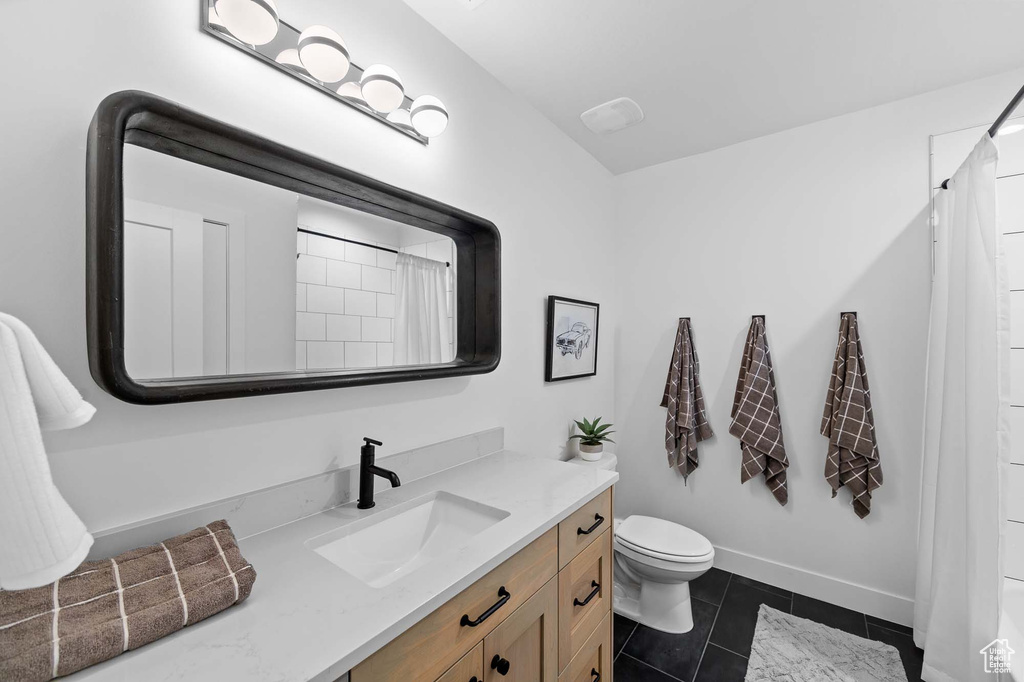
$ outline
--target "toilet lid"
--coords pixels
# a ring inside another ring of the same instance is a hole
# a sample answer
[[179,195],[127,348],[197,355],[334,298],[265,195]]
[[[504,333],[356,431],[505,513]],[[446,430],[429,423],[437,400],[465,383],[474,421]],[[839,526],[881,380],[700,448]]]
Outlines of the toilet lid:
[[621,541],[639,550],[647,550],[664,555],[683,557],[702,557],[714,552],[711,543],[702,535],[684,526],[662,519],[639,515],[634,515],[629,517],[615,529],[616,536]]

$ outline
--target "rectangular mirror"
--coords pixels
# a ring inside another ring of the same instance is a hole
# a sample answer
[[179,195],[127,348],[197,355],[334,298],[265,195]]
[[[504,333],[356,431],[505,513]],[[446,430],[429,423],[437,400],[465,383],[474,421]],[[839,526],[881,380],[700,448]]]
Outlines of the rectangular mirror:
[[316,159],[141,92],[115,93],[101,104],[90,128],[88,178],[88,299],[90,364],[97,383],[121,399],[143,403],[174,402],[473,374],[494,370],[500,354],[499,237],[494,225],[483,219]]

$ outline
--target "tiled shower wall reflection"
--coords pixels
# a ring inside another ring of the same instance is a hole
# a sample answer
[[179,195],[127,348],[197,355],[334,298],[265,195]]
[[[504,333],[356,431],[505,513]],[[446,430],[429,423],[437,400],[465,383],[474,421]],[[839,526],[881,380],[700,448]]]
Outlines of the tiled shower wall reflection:
[[[310,234],[297,233],[296,292],[296,369],[370,368],[391,366],[393,362],[396,272],[397,254]],[[405,246],[380,242],[376,245],[454,264],[452,240],[443,240]],[[447,279],[449,326],[453,329],[453,279],[450,267]],[[299,224],[307,229],[317,229]]]

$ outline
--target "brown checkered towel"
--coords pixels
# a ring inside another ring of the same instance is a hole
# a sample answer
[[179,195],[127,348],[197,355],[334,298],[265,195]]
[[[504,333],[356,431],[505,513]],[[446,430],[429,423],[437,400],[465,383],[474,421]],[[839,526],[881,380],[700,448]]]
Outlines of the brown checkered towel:
[[243,601],[249,595],[255,579],[255,569],[242,557],[228,524],[222,520],[158,544],[130,551],[108,560],[85,562],[71,574],[47,586],[19,591],[0,591],[0,680],[7,682],[43,681],[72,673],[154,641]]
[[853,507],[859,518],[869,515],[872,491],[881,486],[883,480],[873,421],[870,394],[862,344],[860,340],[856,314],[846,313],[841,316],[838,342],[820,432],[830,440],[824,474],[832,489],[832,497],[836,496],[840,487],[847,486],[853,494]]
[[786,471],[789,465],[784,445],[780,414],[776,392],[771,358],[763,319],[755,316],[751,322],[741,363],[734,400],[730,433],[740,439],[742,453],[741,482],[745,483],[760,472],[764,474],[766,484],[781,506],[788,502],[787,478]]
[[689,318],[680,318],[677,329],[675,344],[661,405],[667,408],[666,433],[666,448],[669,466],[678,468],[684,479],[698,467],[697,443],[711,437],[713,432],[707,420],[699,375],[699,362],[693,342]]

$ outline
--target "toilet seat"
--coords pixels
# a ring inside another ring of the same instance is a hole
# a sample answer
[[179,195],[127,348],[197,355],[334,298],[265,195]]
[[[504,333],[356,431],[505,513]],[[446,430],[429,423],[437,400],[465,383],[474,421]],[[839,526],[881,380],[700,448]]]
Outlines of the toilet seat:
[[625,548],[644,556],[675,563],[699,563],[711,560],[714,556],[713,546],[704,536],[684,526],[662,519],[633,514],[615,527],[615,541]]

